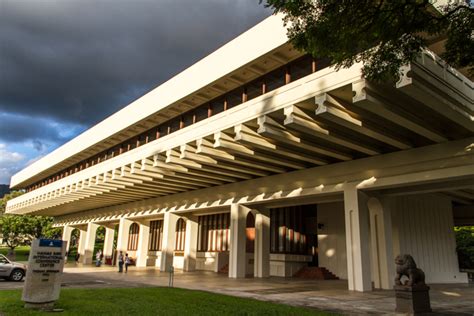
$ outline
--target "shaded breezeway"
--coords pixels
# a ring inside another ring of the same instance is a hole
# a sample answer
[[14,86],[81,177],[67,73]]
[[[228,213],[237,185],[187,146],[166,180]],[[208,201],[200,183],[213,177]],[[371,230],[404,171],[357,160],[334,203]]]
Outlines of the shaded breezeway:
[[[174,277],[174,286],[191,289],[200,290],[292,305],[301,306],[346,314],[394,314],[395,304],[394,293],[390,290],[378,290],[370,292],[362,293],[347,290],[347,282],[343,280],[328,280],[324,281],[293,278],[272,277],[264,279],[247,278],[243,279],[229,279],[227,275],[201,271],[191,272],[184,272],[176,271]],[[152,268],[131,268],[128,273],[118,273],[114,267],[97,268],[88,266],[71,266],[66,268],[63,280],[63,288],[88,288],[168,286],[169,274]],[[453,315],[474,315],[474,305],[471,300],[474,295],[474,284],[437,284],[431,286],[431,298],[433,311],[438,314]],[[0,281],[0,289],[22,288],[22,284]]]

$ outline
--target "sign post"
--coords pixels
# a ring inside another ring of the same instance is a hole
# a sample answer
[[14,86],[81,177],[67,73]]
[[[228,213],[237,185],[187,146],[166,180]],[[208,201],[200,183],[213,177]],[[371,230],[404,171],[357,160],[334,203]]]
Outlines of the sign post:
[[47,239],[35,239],[32,243],[29,258],[24,288],[23,287],[22,299],[25,303],[25,308],[41,309],[45,310],[53,308],[55,301],[59,299],[61,284],[61,280],[64,264],[64,260],[66,248],[66,241]]

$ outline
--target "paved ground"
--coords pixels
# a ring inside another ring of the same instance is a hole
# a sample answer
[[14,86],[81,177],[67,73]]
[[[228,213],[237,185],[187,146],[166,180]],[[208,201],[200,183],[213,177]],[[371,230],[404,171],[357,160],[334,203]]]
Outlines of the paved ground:
[[[261,280],[251,278],[245,279],[229,279],[226,275],[200,271],[187,273],[175,272],[174,286],[178,287],[201,290],[243,297],[248,297],[266,301],[272,301],[286,304],[309,307],[353,315],[380,314],[394,314],[395,302],[393,291],[383,291],[379,290],[368,293],[360,293],[348,291],[346,281],[337,280],[325,281],[305,280],[293,278],[283,278],[273,277]],[[115,268],[105,267],[101,268],[72,266],[66,268],[63,283],[63,288],[89,288],[122,287],[168,286],[169,274],[159,272],[152,268],[142,269],[131,268],[128,273],[119,274]],[[430,293],[432,308],[435,314],[446,315],[474,315],[474,284],[458,284],[454,285],[432,285]],[[22,288],[22,283],[0,281],[0,289]]]

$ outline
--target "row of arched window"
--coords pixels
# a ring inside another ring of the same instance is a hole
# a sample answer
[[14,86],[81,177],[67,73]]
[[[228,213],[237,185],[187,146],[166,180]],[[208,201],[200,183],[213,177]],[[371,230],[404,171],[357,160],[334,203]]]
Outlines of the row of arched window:
[[[307,227],[306,220],[311,218],[312,214],[312,210],[307,210],[302,206],[272,209],[270,213],[271,249],[271,253],[286,253],[305,254],[307,251],[308,237],[308,233],[311,229]],[[222,213],[218,214],[206,215],[198,217],[198,236],[197,245],[198,251],[207,252],[222,252],[229,251],[230,219],[230,213]],[[150,221],[149,251],[161,251],[163,238],[163,220]],[[182,217],[176,222],[174,251],[180,252],[184,251],[186,236],[186,222]],[[253,252],[253,242],[255,238],[255,218],[250,212],[246,218],[247,252]],[[128,244],[128,250],[133,251],[137,250],[138,246],[139,225],[134,223],[130,226]]]
[[[229,245],[230,213],[218,214],[199,216],[198,221],[199,228],[198,233],[198,251],[208,251],[212,252],[229,251]],[[163,220],[150,221],[149,246],[149,251],[161,251],[163,238]],[[186,234],[186,221],[181,218],[176,222],[175,233],[175,240],[174,251],[184,251]],[[138,249],[139,227],[138,223],[132,223],[129,229],[128,246],[128,251],[135,251]]]
[[[150,221],[149,246],[149,251],[161,251],[162,247],[163,233],[163,222],[161,219],[156,221]],[[185,242],[186,226],[186,222],[181,218],[176,222],[175,237],[175,251],[184,251]],[[138,249],[139,229],[139,225],[136,223],[132,223],[129,229],[128,244],[127,250],[131,251],[135,251]]]

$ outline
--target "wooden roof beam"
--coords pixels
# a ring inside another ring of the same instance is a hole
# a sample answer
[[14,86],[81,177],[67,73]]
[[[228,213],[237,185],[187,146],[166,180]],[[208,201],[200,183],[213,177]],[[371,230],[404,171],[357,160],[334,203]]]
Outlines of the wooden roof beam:
[[228,182],[234,182],[238,179],[251,179],[251,176],[225,170],[215,167],[206,166],[195,161],[187,159],[180,158],[180,154],[173,150],[167,150],[167,161],[177,164],[182,164],[189,168],[205,172],[213,178]]
[[122,166],[120,176],[124,178],[137,179],[135,180],[146,181],[153,181],[154,179],[153,177],[142,175],[136,173],[132,173],[132,169],[130,165],[125,165],[127,166]]
[[184,179],[192,180],[208,184],[217,185],[223,184],[226,182],[209,177],[209,175],[204,174],[195,172],[188,169],[183,166],[174,164],[173,163],[165,162],[166,158],[163,158],[159,155],[154,155],[154,167],[168,168],[175,171],[176,173],[180,173],[184,175]]
[[[429,73],[422,70],[415,65],[410,65],[405,67],[401,80],[396,84],[396,88],[419,102],[428,108],[447,118],[455,124],[462,127],[470,132],[474,132],[474,103],[472,97],[472,86],[465,85],[470,93],[470,97],[466,95],[469,92],[461,93],[457,90],[452,88],[449,84],[433,84],[433,79]],[[448,77],[457,81],[456,76],[448,73]]]
[[213,143],[205,139],[199,139],[196,144],[197,144],[196,153],[210,157],[220,161],[227,161],[243,166],[267,171],[277,173],[281,173],[286,172],[286,169],[268,164],[269,163],[262,163],[258,161],[247,159],[241,158],[231,154],[223,150],[213,148]]
[[382,132],[365,126],[363,122],[350,116],[339,108],[344,107],[334,98],[326,93],[315,98],[315,101],[318,106],[315,112],[317,116],[324,118],[333,123],[347,128],[364,135],[399,149],[407,149],[412,148],[411,144]]
[[[167,182],[173,183],[184,184],[193,187],[201,188],[206,187],[210,184],[208,182],[200,181],[194,181],[190,180],[187,177],[175,172],[160,170],[160,172],[166,172],[164,175]],[[141,165],[142,170],[152,171],[154,168],[156,171],[156,167],[153,167],[153,162],[154,161],[146,159],[148,160],[142,160],[142,167]]]
[[215,141],[214,148],[221,149],[226,151],[230,151],[238,155],[244,156],[250,159],[254,159],[273,164],[290,168],[297,169],[303,169],[307,167],[304,164],[276,156],[271,153],[270,154],[258,152],[240,143],[236,143],[233,138],[223,132],[219,132],[214,134]]
[[139,162],[132,163],[132,173],[136,173],[146,175],[155,178],[160,179],[156,182],[161,185],[165,184],[167,186],[186,189],[197,189],[203,186],[199,185],[192,184],[192,185],[180,182],[182,181],[170,179],[175,176],[175,172],[161,171],[159,174],[156,170],[152,165],[153,164],[152,160],[143,159]]
[[344,147],[369,155],[376,155],[381,152],[369,146],[359,143],[326,129],[322,127],[304,110],[295,105],[291,105],[284,108],[285,119],[283,123],[286,127],[310,136],[324,139]]
[[365,81],[361,81],[352,84],[352,90],[355,91],[355,95],[352,100],[354,105],[392,122],[397,125],[412,131],[434,142],[444,142],[449,140],[437,132],[424,126],[424,122],[410,114],[405,112],[405,111],[392,102],[381,96],[371,89]]
[[257,131],[260,134],[266,137],[271,138],[288,145],[297,147],[316,154],[323,155],[334,158],[344,161],[352,160],[352,156],[339,152],[339,151],[326,148],[305,140],[293,134],[289,131],[283,126],[267,115],[263,115],[258,118],[258,123],[259,127]]
[[248,174],[254,176],[267,176],[270,174],[267,172],[263,172],[263,171],[248,167],[241,167],[221,160],[217,160],[208,156],[203,155],[199,154],[196,154],[196,148],[195,148],[187,144],[186,145],[182,145],[180,149],[181,153],[180,158],[186,158],[198,161],[204,165],[216,166],[222,169],[229,170],[237,173],[238,174]]
[[234,128],[235,132],[235,140],[242,143],[267,151],[271,154],[275,156],[283,156],[287,158],[293,159],[297,161],[303,161],[311,163],[317,165],[323,165],[327,164],[327,161],[320,159],[314,158],[313,156],[282,147],[269,141],[253,130],[244,124],[240,124]]

